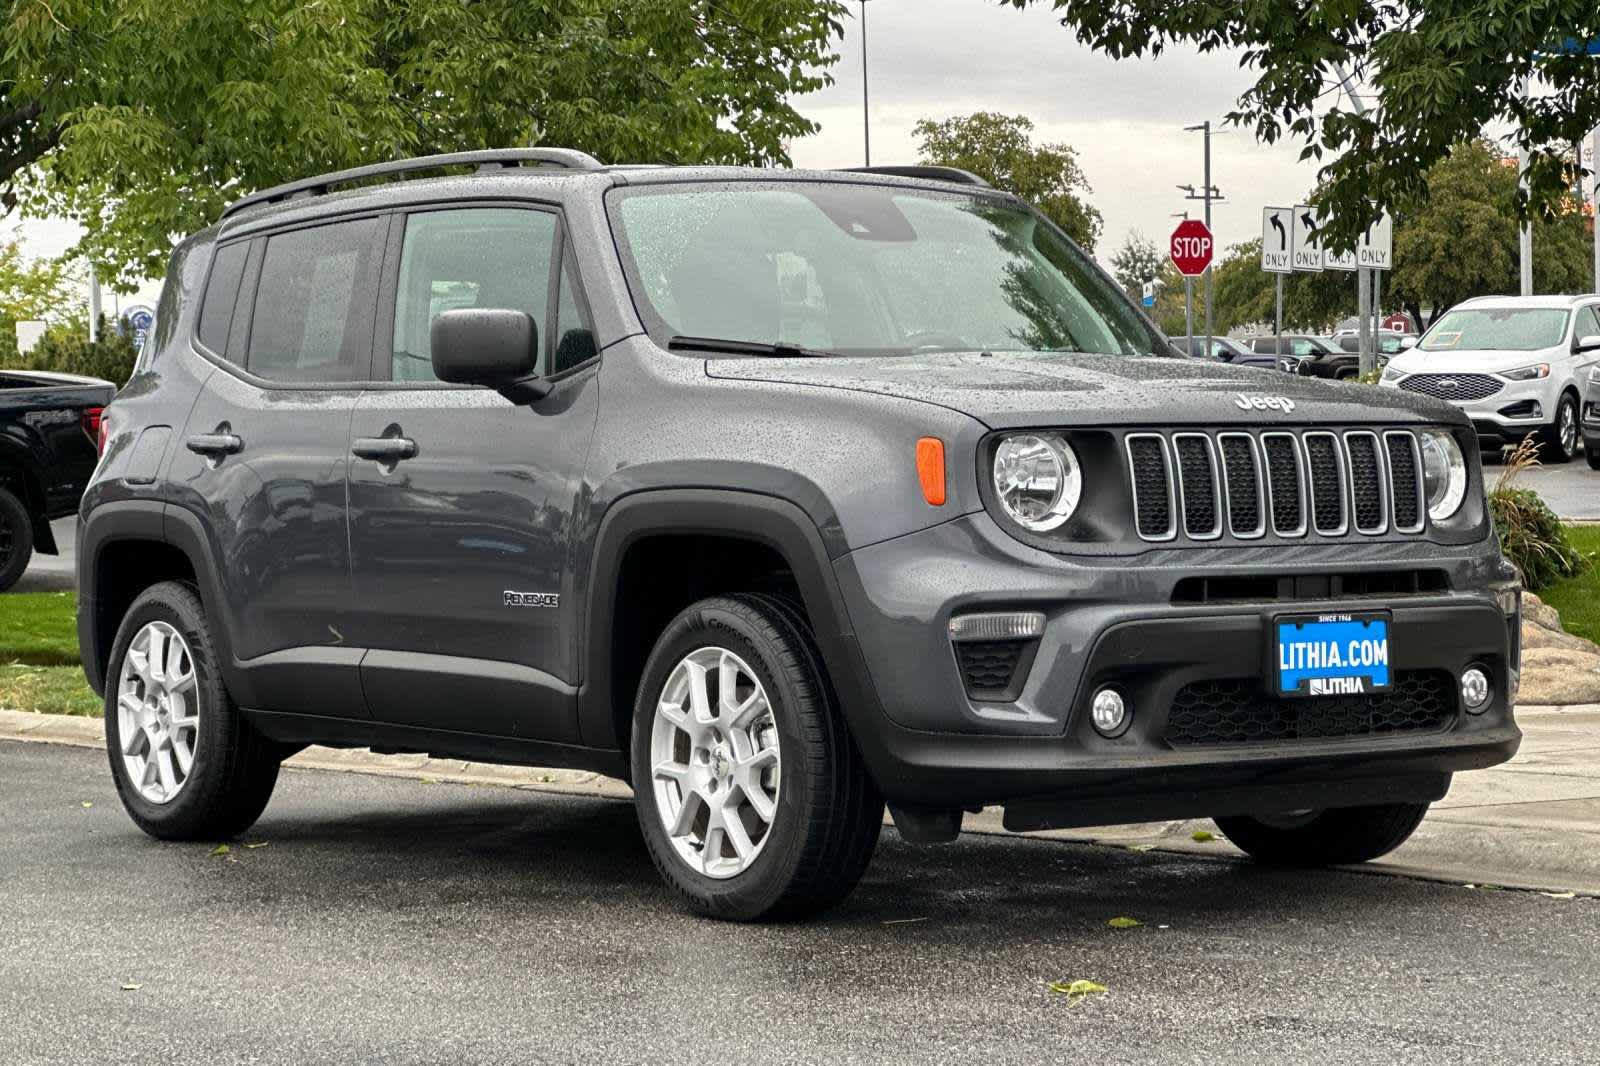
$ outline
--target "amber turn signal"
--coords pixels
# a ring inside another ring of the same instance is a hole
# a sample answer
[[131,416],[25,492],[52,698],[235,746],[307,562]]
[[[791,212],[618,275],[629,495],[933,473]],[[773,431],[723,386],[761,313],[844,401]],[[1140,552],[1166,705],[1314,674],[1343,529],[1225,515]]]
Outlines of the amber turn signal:
[[942,506],[946,501],[946,479],[944,446],[941,439],[925,436],[916,443],[916,464],[923,494],[929,505]]

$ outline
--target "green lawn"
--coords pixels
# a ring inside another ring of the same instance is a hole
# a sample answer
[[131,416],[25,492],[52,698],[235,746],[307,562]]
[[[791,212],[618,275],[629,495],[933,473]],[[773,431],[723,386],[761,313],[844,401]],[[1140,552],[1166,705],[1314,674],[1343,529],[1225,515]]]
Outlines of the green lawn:
[[1541,598],[1559,611],[1564,628],[1572,633],[1600,643],[1600,525],[1567,526],[1572,544],[1591,559],[1591,565],[1587,571],[1577,577],[1565,580],[1539,593]]
[[0,707],[49,713],[95,716],[102,714],[102,701],[87,687],[80,664],[75,623],[75,595],[67,592],[0,594]]

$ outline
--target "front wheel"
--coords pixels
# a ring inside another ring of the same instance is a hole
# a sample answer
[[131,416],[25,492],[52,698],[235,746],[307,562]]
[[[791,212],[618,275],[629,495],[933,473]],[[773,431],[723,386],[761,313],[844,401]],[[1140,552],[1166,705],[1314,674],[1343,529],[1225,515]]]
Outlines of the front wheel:
[[34,550],[33,518],[17,495],[5,489],[0,489],[0,593],[16,584],[26,570]]
[[272,795],[283,750],[257,733],[232,702],[218,672],[215,645],[204,609],[192,586],[165,581],[144,591],[127,610],[115,637],[105,683],[105,722],[108,753],[118,794],[133,821],[150,836],[171,840],[218,839],[240,834],[257,820]]
[[1541,432],[1542,457],[1546,462],[1565,463],[1575,458],[1579,448],[1580,436],[1577,398],[1570,393],[1563,393],[1560,397],[1554,421]]
[[770,596],[734,595],[703,600],[683,612],[665,628],[645,667],[634,711],[631,752],[636,809],[646,844],[661,875],[695,911],[715,918],[746,921],[801,917],[839,902],[853,889],[869,862],[882,824],[883,804],[839,713],[819,655],[804,618],[790,605]]
[[1600,438],[1596,438],[1592,443],[1586,440],[1585,445],[1586,460],[1590,468],[1596,470],[1600,470]]
[[1405,842],[1420,824],[1430,804],[1414,803],[1299,811],[1273,815],[1219,817],[1214,820],[1226,837],[1255,860],[1271,866],[1309,867],[1363,863],[1385,855]]

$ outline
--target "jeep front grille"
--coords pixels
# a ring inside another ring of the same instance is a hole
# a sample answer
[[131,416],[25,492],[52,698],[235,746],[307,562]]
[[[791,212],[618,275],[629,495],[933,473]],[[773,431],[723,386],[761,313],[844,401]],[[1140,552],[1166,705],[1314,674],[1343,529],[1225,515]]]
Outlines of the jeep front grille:
[[1482,374],[1443,374],[1429,373],[1412,375],[1403,379],[1398,385],[1401,389],[1445,400],[1464,401],[1476,401],[1492,396],[1501,390],[1503,382],[1493,376]]
[[1419,443],[1411,430],[1314,430],[1134,432],[1126,435],[1125,443],[1136,528],[1141,539],[1153,542],[1176,540],[1205,541],[1227,535],[1246,540],[1271,535],[1288,538],[1420,533],[1426,526]]

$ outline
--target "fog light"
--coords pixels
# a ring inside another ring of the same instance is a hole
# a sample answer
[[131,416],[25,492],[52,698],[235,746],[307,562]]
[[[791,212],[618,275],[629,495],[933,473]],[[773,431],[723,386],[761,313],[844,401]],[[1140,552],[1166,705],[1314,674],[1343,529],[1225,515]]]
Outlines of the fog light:
[[1131,715],[1122,696],[1117,690],[1110,688],[1101,688],[1093,697],[1091,708],[1091,720],[1096,731],[1108,738],[1114,738],[1124,734],[1129,724]]
[[1467,709],[1470,713],[1481,713],[1486,709],[1490,695],[1490,681],[1485,671],[1478,667],[1470,667],[1461,676],[1461,693]]

